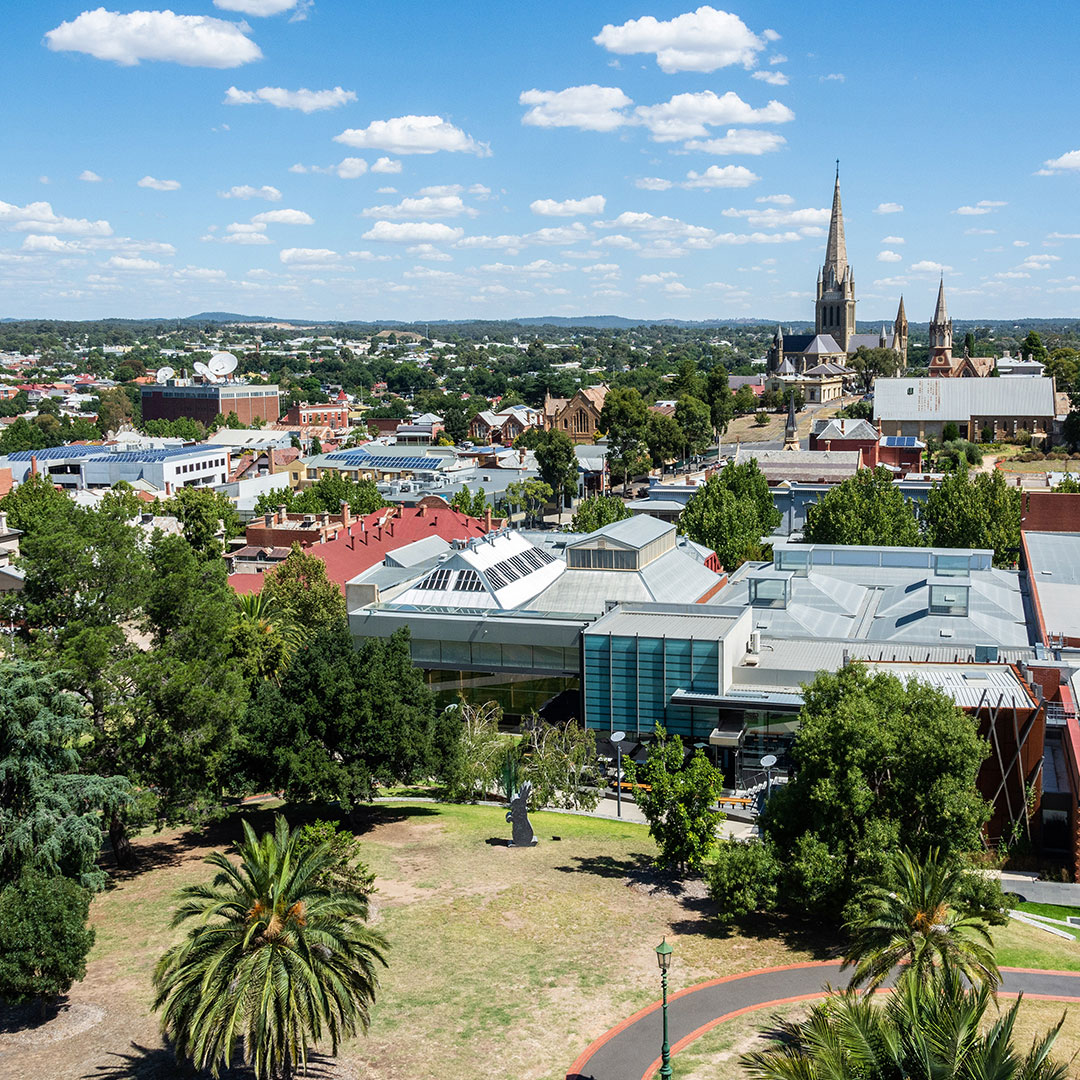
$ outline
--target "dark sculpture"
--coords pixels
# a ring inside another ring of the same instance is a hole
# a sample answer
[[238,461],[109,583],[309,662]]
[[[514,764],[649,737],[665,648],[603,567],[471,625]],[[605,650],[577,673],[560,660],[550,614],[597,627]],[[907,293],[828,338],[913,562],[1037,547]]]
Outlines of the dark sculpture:
[[510,809],[506,814],[506,821],[512,823],[513,828],[511,846],[534,846],[537,842],[531,825],[528,819],[528,802],[532,789],[531,781],[524,781],[517,793],[510,801]]

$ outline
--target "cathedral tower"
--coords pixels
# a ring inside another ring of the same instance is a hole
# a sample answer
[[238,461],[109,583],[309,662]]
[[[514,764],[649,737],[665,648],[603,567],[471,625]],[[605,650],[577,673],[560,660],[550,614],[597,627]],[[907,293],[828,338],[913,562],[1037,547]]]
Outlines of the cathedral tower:
[[848,349],[849,340],[856,330],[854,274],[847,261],[838,171],[837,167],[825,262],[819,274],[817,287],[815,334],[830,334],[845,353]]
[[929,327],[929,369],[931,376],[936,372],[948,373],[952,368],[953,364],[952,350],[953,346],[953,326],[947,312],[943,280],[942,276],[934,315]]
[[908,323],[905,311],[903,297],[901,295],[897,314],[893,329],[893,349],[899,353],[901,358],[901,369],[906,369],[907,365],[908,339]]

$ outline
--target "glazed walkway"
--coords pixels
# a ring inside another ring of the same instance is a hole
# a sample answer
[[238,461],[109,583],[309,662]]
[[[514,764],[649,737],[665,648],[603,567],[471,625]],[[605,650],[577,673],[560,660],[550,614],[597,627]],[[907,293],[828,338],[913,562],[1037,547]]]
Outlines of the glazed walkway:
[[[838,961],[800,964],[764,969],[701,983],[668,996],[669,1036],[673,1055],[720,1023],[743,1013],[805,999],[821,997],[824,984],[845,985],[846,975],[841,975]],[[567,1074],[567,1080],[648,1080],[659,1067],[659,1052],[662,1036],[659,1000],[625,1020],[592,1043],[573,1064]],[[1021,992],[1030,997],[1080,1002],[1080,972],[1041,971],[1003,967],[1001,993],[1007,995]]]

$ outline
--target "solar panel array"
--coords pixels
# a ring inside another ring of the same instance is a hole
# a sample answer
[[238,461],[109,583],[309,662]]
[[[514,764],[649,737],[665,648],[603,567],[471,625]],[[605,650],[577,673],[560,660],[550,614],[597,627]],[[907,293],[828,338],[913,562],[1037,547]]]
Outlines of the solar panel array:
[[72,445],[33,451],[17,451],[7,455],[11,461],[29,461],[34,456],[40,461],[81,460],[132,462],[160,462],[176,457],[186,457],[209,452],[220,452],[223,448],[216,445],[205,444],[193,447],[171,447],[133,451],[112,452],[109,447]]
[[482,580],[475,570],[469,569],[456,571],[456,578],[451,589],[450,581],[455,571],[449,568],[438,568],[417,584],[416,588],[421,590],[432,591],[448,590],[462,592],[484,592],[484,586]]
[[885,442],[886,447],[913,448],[917,445],[918,440],[914,437],[898,436],[887,436]]
[[410,456],[372,455],[361,452],[351,453],[332,454],[327,457],[335,463],[350,468],[383,469],[393,471],[437,470],[442,465],[442,459],[425,456]]
[[485,572],[489,581],[496,590],[500,589],[526,576],[552,562],[556,561],[554,557],[546,551],[535,547],[490,566]]

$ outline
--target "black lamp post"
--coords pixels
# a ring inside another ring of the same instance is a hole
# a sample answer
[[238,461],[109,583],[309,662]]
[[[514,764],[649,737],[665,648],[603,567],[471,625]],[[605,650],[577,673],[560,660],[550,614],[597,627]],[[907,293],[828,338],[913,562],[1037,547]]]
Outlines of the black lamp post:
[[661,1080],[670,1080],[672,1073],[668,1032],[667,997],[667,977],[673,951],[672,947],[664,939],[660,946],[656,947],[657,958],[661,973],[662,991],[663,1039],[661,1053],[661,1067],[659,1073]]

